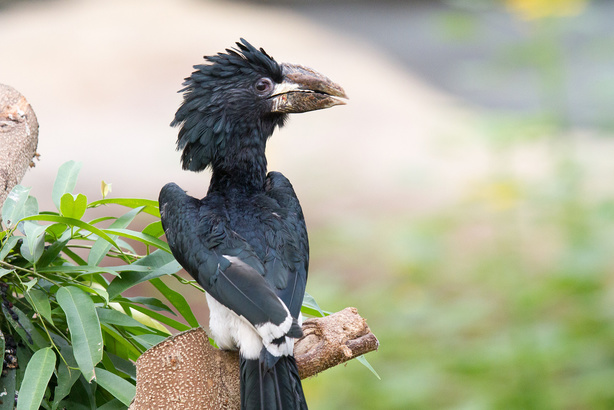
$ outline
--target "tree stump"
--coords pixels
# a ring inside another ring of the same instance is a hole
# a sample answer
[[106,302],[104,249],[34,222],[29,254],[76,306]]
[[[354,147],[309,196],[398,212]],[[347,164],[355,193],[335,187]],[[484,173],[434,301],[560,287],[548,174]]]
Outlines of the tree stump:
[[20,93],[10,86],[0,84],[0,209],[12,188],[19,183],[28,169],[35,164],[31,160],[37,155],[36,151],[38,140],[38,122],[35,114],[29,103]]
[[[129,410],[174,409],[240,409],[239,372],[239,357],[237,353],[220,350],[210,345],[205,331],[201,328],[196,328],[171,337],[142,354],[137,361],[137,379],[136,396]],[[356,309],[351,307],[326,317],[309,319],[303,325],[304,336],[295,342],[295,355],[301,378],[306,378],[358,356],[377,349],[379,344],[377,338],[371,332],[364,319],[359,316]]]

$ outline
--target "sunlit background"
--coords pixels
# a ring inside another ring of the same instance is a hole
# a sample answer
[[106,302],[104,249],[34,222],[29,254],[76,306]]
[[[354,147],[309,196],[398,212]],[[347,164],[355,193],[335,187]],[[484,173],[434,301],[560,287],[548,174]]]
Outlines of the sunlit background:
[[[280,60],[311,66],[341,84],[351,98],[347,106],[296,116],[268,143],[269,168],[281,171],[292,180],[306,213],[312,248],[308,290],[329,312],[355,305],[381,341],[380,350],[367,356],[381,381],[358,362],[340,366],[303,383],[312,409],[614,409],[614,108],[614,3],[609,1],[555,0],[466,0],[389,2],[133,0],[0,1],[0,81],[18,89],[31,102],[40,122],[39,162],[23,179],[44,209],[52,207],[50,189],[59,165],[71,158],[84,162],[77,190],[98,200],[101,180],[112,184],[112,196],[156,198],[161,186],[174,180],[195,196],[204,196],[209,176],[181,171],[174,145],[176,132],[168,126],[181,97],[176,92],[202,56],[224,50],[242,36]],[[191,303],[205,303],[196,292]],[[206,310],[199,317],[206,325]]]

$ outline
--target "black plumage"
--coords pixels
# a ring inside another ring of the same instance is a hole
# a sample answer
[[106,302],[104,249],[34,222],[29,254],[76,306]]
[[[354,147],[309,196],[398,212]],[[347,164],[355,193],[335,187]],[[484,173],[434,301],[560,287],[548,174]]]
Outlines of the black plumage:
[[308,238],[301,207],[291,184],[281,173],[268,172],[264,146],[276,127],[282,126],[288,113],[311,111],[344,103],[337,97],[346,98],[342,88],[311,69],[292,64],[279,64],[262,49],[257,49],[242,39],[237,48],[205,58],[208,64],[193,66],[196,70],[184,82],[184,99],[171,125],[180,127],[177,143],[184,169],[198,171],[211,167],[212,176],[206,197],[200,200],[189,196],[176,184],[170,183],[162,188],[159,199],[162,221],[169,245],[175,257],[206,291],[211,313],[210,325],[212,336],[220,347],[228,349],[239,348],[241,355],[241,400],[243,409],[303,409],[307,407],[292,352],[293,340],[303,334],[298,320],[306,285],[309,254]]

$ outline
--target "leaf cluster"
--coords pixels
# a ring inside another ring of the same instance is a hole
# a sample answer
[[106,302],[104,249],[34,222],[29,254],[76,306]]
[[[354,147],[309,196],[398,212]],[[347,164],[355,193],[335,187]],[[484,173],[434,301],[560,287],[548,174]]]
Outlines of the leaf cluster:
[[[126,408],[134,397],[136,380],[135,361],[146,349],[170,336],[169,328],[182,331],[199,325],[184,297],[167,286],[159,277],[176,274],[181,268],[171,254],[167,244],[159,238],[163,235],[157,201],[142,199],[105,199],[89,202],[84,194],[73,194],[81,164],[71,160],[60,167],[52,192],[52,199],[58,211],[40,213],[36,198],[29,195],[30,188],[18,186],[12,190],[2,209],[3,230],[0,234],[0,287],[2,310],[0,317],[0,350],[5,352],[5,345],[16,345],[16,366],[5,366],[0,382],[0,391],[8,393],[1,398],[0,409],[12,409],[16,401],[18,409],[99,408],[109,409]],[[121,296],[123,292],[144,281],[150,281],[165,298]],[[118,217],[109,216],[87,219],[88,209],[108,205],[119,205],[128,211]],[[148,214],[153,221],[140,230],[130,229],[130,225],[141,214]],[[139,253],[134,249],[139,247],[145,250]]]

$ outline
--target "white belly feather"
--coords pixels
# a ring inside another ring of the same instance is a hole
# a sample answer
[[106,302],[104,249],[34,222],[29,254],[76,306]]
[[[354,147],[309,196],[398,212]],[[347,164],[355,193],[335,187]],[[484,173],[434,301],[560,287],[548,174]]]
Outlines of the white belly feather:
[[210,320],[209,325],[212,337],[220,348],[226,350],[234,350],[239,349],[243,357],[247,359],[257,359],[263,346],[262,339],[255,329],[246,319],[227,308],[212,297],[207,292],[206,296],[210,311]]
[[271,343],[272,340],[282,336],[289,330],[291,322],[291,317],[288,311],[288,318],[281,326],[276,326],[270,323],[255,327],[243,317],[238,315],[220,303],[207,293],[206,296],[210,311],[210,320],[209,325],[212,338],[221,349],[228,350],[235,350],[239,349],[241,356],[247,359],[255,359],[259,358],[262,348],[265,344],[268,351],[275,356],[285,356],[293,354],[294,338],[285,337],[285,343],[278,345]]

